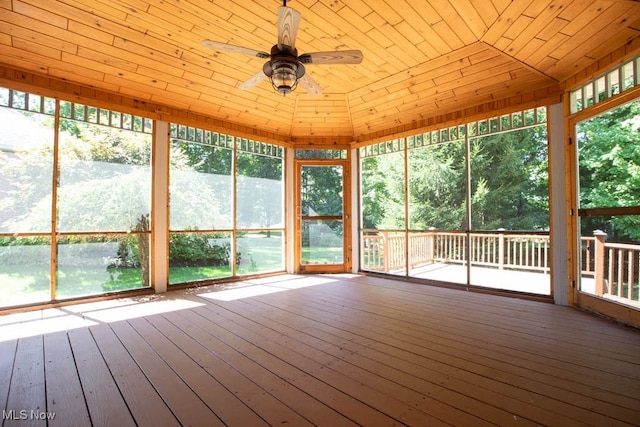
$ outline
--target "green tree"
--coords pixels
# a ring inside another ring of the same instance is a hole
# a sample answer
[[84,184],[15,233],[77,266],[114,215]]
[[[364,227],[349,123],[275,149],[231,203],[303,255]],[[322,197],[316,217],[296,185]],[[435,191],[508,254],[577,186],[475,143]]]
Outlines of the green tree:
[[388,190],[385,177],[378,173],[380,157],[369,157],[362,160],[361,167],[361,195],[362,217],[362,227],[366,229],[374,229],[380,224],[384,214],[384,203],[389,197]]
[[341,167],[337,166],[303,166],[301,174],[302,188],[302,215],[342,215],[343,211],[343,172]]
[[[595,117],[579,124],[576,132],[578,145],[580,208],[621,207],[640,206],[640,101],[636,101]],[[588,217],[581,220],[583,235],[590,235],[594,229],[604,230],[612,240],[624,242],[637,242],[640,238],[640,216],[598,217]]]
[[[470,143],[471,177],[472,228],[481,230],[503,228],[515,230],[548,230],[548,193],[546,131],[543,126],[473,139]],[[409,189],[410,229],[466,229],[466,155],[464,141],[456,141],[409,149]],[[404,228],[405,205],[404,196],[404,162],[403,153],[392,153],[364,159],[362,163],[362,188],[363,226],[367,228]]]
[[547,146],[545,127],[537,127],[478,138],[471,141],[472,229],[489,230],[503,228],[511,230],[548,230],[548,201]]
[[460,142],[456,142],[425,147],[411,150],[409,156],[409,177],[411,229],[427,229],[432,227],[442,230],[456,230],[465,228],[465,159],[464,144]]
[[399,229],[404,228],[405,224],[404,212],[405,208],[404,152],[395,152],[374,157],[363,159],[361,169],[361,189],[363,212],[363,226],[367,228],[390,229]]

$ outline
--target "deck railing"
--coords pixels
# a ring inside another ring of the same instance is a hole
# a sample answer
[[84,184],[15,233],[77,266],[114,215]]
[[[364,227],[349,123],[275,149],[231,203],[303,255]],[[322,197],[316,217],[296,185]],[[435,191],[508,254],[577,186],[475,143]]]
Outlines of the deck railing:
[[[466,264],[467,248],[467,233],[463,231],[440,231],[436,230],[412,231],[407,234],[403,231],[363,230],[362,241],[362,269],[371,271],[392,272],[403,272],[407,266],[405,261],[408,255],[410,269],[435,263],[456,264]],[[581,237],[581,253],[582,277],[595,279],[595,295],[611,295],[633,301],[639,301],[640,265],[640,245],[634,245],[605,242],[605,234],[596,232],[594,237]],[[500,230],[493,232],[473,232],[469,234],[469,253],[471,265],[491,268],[550,273],[550,243],[548,233],[530,232],[509,232]]]
[[616,243],[605,243],[606,233],[596,230],[594,237],[589,241],[593,243],[593,260],[587,264],[593,265],[592,274],[595,280],[595,295],[610,295],[633,301],[640,301],[639,295],[640,281],[640,245]]

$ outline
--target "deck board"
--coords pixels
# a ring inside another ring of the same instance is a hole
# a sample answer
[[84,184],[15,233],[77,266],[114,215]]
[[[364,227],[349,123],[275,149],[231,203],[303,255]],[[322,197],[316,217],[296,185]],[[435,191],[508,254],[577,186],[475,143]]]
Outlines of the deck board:
[[9,408],[6,406],[9,393],[11,380],[13,371],[18,340],[16,339],[9,339],[4,341],[0,341],[0,402],[5,410]]
[[[18,313],[0,317],[0,409],[55,412],[58,425],[312,425],[502,425],[625,426],[640,425],[640,331],[570,308],[544,303],[421,285],[376,277],[348,275],[289,275],[176,291],[161,295],[100,302],[27,315]],[[28,425],[24,420],[4,420],[3,425]]]
[[[308,375],[277,357],[273,357],[268,359],[264,358],[261,360],[264,367],[278,376],[284,379],[291,384],[327,406],[334,408],[339,412],[343,409],[349,412],[349,418],[364,425],[371,425],[384,419],[373,409],[363,405],[358,406],[349,396],[339,393],[329,385],[316,379]],[[216,326],[212,324],[208,325],[204,324],[204,326],[210,328]],[[240,393],[238,397],[242,397]]]
[[89,412],[87,408],[68,336],[64,330],[44,335],[45,378],[46,387],[47,411],[56,415],[48,423],[52,426],[78,426],[90,424]]
[[135,426],[135,422],[121,393],[101,353],[88,328],[80,328],[67,331],[68,338],[72,348],[78,377],[82,386],[85,404],[88,409],[92,425],[115,425],[124,427]]
[[46,420],[40,419],[38,414],[46,413],[45,380],[43,349],[43,339],[41,335],[22,338],[18,340],[6,408],[7,412],[12,411],[7,417],[3,416],[4,426],[24,425],[45,426]]
[[[237,348],[247,358],[237,365],[247,374],[253,374],[256,370],[267,369],[270,374],[263,374],[256,377],[258,384],[269,391],[272,395],[289,407],[294,409],[303,417],[311,423],[317,425],[325,423],[329,425],[355,425],[345,415],[332,409],[319,399],[313,395],[303,390],[299,384],[303,379],[306,372],[302,373],[298,372],[298,382],[288,381],[292,376],[289,371],[298,367],[289,363],[278,353],[269,352],[267,346],[262,345],[268,338],[260,334],[252,333],[248,336],[241,334],[240,327],[232,322],[217,321],[216,325],[224,329],[222,334],[226,335],[225,342]],[[354,407],[348,407],[347,416]],[[248,337],[252,342],[247,342]]]
[[110,325],[100,324],[89,328],[96,342],[133,417],[138,425],[170,426],[178,425],[177,419],[156,391],[144,373],[132,357],[128,350],[120,341]]

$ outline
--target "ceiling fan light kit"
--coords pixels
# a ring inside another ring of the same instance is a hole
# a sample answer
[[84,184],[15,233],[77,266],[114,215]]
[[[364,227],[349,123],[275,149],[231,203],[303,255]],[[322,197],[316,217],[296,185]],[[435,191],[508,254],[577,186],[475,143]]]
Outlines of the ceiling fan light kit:
[[271,51],[271,60],[266,62],[263,67],[263,72],[266,77],[270,78],[272,86],[277,92],[283,95],[287,95],[296,89],[299,81],[305,74],[305,68],[299,61],[297,57],[297,50],[294,48],[292,53],[285,51],[281,51],[276,44]]
[[295,10],[286,6],[286,0],[282,0],[284,5],[278,8],[278,43],[272,47],[270,54],[252,49],[209,40],[202,41],[203,46],[221,51],[244,54],[262,58],[269,58],[262,68],[262,70],[238,86],[241,90],[250,90],[267,77],[275,91],[283,95],[289,94],[296,89],[299,83],[309,95],[320,95],[322,91],[321,87],[307,74],[303,64],[359,64],[363,58],[361,51],[357,50],[307,53],[299,56],[295,45],[295,41],[300,21],[301,14]]

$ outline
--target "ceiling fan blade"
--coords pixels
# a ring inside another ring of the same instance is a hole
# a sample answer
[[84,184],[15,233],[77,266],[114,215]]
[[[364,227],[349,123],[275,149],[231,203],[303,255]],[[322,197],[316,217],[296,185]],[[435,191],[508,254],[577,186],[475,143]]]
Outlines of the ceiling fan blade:
[[322,94],[322,89],[308,74],[304,74],[298,81],[298,82],[305,90],[309,95],[318,95]]
[[303,64],[358,64],[362,62],[363,58],[362,52],[358,50],[348,50],[344,51],[316,52],[311,53],[307,53],[299,56],[299,61]]
[[267,77],[262,70],[251,77],[250,78],[239,85],[238,86],[239,89],[243,90],[247,90],[251,89],[261,82]]
[[270,56],[268,53],[259,51],[252,49],[228,44],[209,40],[204,40],[200,43],[205,47],[220,51],[243,54],[260,58],[269,58]]
[[289,7],[283,6],[278,7],[278,49],[285,50],[285,46],[290,48],[290,51],[294,49],[301,16],[299,12]]

